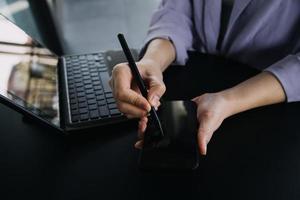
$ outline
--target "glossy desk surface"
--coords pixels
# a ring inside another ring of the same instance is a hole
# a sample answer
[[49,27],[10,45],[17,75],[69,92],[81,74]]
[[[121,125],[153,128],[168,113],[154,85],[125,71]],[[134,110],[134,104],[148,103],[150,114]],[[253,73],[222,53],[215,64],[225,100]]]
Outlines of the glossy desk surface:
[[[5,199],[18,199],[22,198],[39,199],[150,199],[176,198],[191,199],[300,199],[300,193],[300,103],[294,103],[270,106],[249,111],[227,119],[213,137],[208,147],[208,155],[201,158],[199,169],[193,174],[167,174],[141,173],[137,167],[138,151],[133,148],[133,144],[136,138],[136,124],[132,123],[102,128],[94,132],[89,132],[79,135],[63,136],[34,123],[24,123],[21,115],[0,104],[1,125],[0,130],[0,174],[1,196]],[[253,75],[257,72],[235,63],[227,62],[206,56],[194,54],[187,66],[183,67],[172,66],[164,75],[168,90],[166,97],[170,99],[187,99],[205,92],[217,91],[230,86]]]

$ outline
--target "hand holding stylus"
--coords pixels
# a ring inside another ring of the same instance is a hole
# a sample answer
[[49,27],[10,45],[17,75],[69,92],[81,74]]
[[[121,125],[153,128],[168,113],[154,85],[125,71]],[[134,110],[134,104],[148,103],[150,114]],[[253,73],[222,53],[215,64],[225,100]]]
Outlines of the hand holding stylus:
[[157,66],[156,61],[146,60],[142,60],[136,63],[140,73],[148,87],[148,98],[144,98],[141,94],[139,89],[133,79],[133,77],[127,63],[121,63],[115,66],[112,72],[112,79],[110,80],[110,84],[112,88],[115,99],[116,99],[119,110],[123,113],[129,118],[141,118],[147,116],[147,115],[151,108],[151,106],[158,107],[160,106],[160,97],[164,94],[165,90],[165,86],[163,82],[161,70]]
[[[121,63],[115,66],[112,73],[112,77],[110,81],[114,96],[117,102],[118,109],[130,118],[140,118],[139,127],[138,131],[140,135],[146,129],[147,123],[147,116],[152,106],[156,108],[160,107],[160,100],[166,89],[165,85],[163,81],[163,76],[162,72],[175,60],[175,49],[170,41],[163,39],[155,39],[149,44],[146,52],[142,59],[138,62],[135,63],[144,82],[148,89],[148,97],[143,97],[136,83],[129,67],[127,63]],[[162,51],[157,51],[158,48]]]

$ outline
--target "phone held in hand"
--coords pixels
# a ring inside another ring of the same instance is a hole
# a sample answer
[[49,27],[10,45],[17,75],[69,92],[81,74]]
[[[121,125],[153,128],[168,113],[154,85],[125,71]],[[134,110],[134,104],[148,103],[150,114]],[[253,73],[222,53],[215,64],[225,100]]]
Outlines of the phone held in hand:
[[163,101],[157,112],[158,115],[161,122],[164,133],[164,137],[161,139],[159,131],[154,122],[153,119],[149,118],[146,131],[145,130],[144,145],[140,153],[139,164],[140,168],[144,170],[157,170],[184,171],[188,170],[191,171],[196,169],[199,164],[199,157],[197,141],[197,131],[198,127],[197,114],[197,105],[192,101]]

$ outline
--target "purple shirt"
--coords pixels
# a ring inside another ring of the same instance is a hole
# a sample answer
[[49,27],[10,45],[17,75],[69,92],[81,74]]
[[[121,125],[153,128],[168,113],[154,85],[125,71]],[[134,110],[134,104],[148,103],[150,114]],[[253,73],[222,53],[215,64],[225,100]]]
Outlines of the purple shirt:
[[228,26],[220,50],[216,49],[220,28],[221,0],[162,0],[160,5],[153,15],[146,40],[146,44],[154,38],[169,38],[173,43],[176,49],[176,64],[184,65],[188,57],[187,52],[189,49],[211,54],[217,54],[240,61],[256,68],[270,72],[275,75],[282,85],[286,94],[288,102],[300,101],[300,0],[235,0]]

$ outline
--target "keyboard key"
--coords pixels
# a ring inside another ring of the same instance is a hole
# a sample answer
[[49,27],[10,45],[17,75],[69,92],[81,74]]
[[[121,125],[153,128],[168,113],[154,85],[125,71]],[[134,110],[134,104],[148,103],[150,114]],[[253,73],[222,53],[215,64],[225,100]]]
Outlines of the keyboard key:
[[84,88],[83,87],[80,87],[76,88],[76,91],[79,92],[83,92],[84,90]]
[[79,120],[79,115],[75,115],[71,117],[71,121],[74,122],[78,122]]
[[120,115],[122,113],[117,109],[112,109],[111,111],[110,109],[110,114],[113,115]]
[[85,58],[86,60],[85,55],[80,55],[78,58],[81,60],[85,60]]
[[104,99],[104,95],[97,95],[96,98],[98,100],[103,100]]
[[87,94],[86,97],[88,99],[95,99],[97,97],[93,94]]
[[93,119],[99,118],[99,114],[98,110],[93,110],[91,111],[90,112],[90,117]]
[[99,77],[92,77],[91,79],[92,81],[96,81],[99,80]]
[[79,97],[84,97],[85,95],[85,93],[83,92],[78,92],[77,95]]
[[105,68],[101,68],[100,67],[99,72],[107,72],[107,69]]
[[[78,65],[73,67],[73,71],[77,70],[78,71],[79,71],[81,70],[81,66]],[[78,76],[79,76],[79,75],[78,74]]]
[[84,80],[84,82],[83,80],[84,84],[91,84],[93,82],[90,80]]
[[73,81],[76,83],[76,87],[79,87],[83,85],[82,83],[82,79],[81,78],[77,78],[77,79]]
[[106,93],[111,92],[112,92],[111,87],[110,89],[109,82],[110,78],[108,73],[104,72],[101,72],[100,75],[103,85],[104,90]]
[[72,110],[73,110],[78,108],[78,105],[76,104],[71,104],[71,106],[70,106]]
[[102,90],[102,87],[100,86],[94,86],[94,90],[96,91],[97,90]]
[[86,80],[90,80],[92,78],[89,76],[83,76],[83,80],[85,81]]
[[75,70],[74,69],[73,74],[77,74],[75,75],[80,74],[81,74],[81,71],[79,70]]
[[100,75],[96,72],[92,73],[91,74],[92,78],[94,75],[94,77],[98,77]]
[[96,68],[92,68],[91,66],[90,70],[91,71],[89,72],[96,73],[96,71],[99,76],[98,71]]
[[86,98],[84,97],[79,97],[78,100],[79,103],[86,102]]
[[88,113],[88,109],[86,108],[80,108],[79,111],[80,114],[83,114]]
[[109,115],[109,111],[107,107],[108,106],[100,106],[99,109],[101,117],[104,117]]
[[79,108],[86,108],[88,106],[87,103],[88,102],[83,102],[78,104],[79,106]]
[[115,99],[113,98],[108,98],[107,101],[108,105],[109,104],[115,103]]
[[98,81],[93,81],[93,85],[96,86],[97,85],[101,85],[101,83],[98,79]]
[[94,60],[94,56],[92,55],[87,55],[86,59],[87,57],[87,60]]
[[80,120],[85,121],[89,119],[89,115],[87,114],[81,114],[80,116]]
[[100,60],[100,58],[98,54],[94,54],[94,60]]
[[108,104],[109,109],[113,109],[117,108],[117,106],[114,102],[113,104]]
[[75,84],[70,84],[69,82],[69,89],[74,89],[75,88]]
[[71,94],[76,93],[75,89],[69,89],[69,93]]
[[92,89],[94,87],[90,84],[86,84],[84,87],[86,88],[84,89]]
[[93,94],[94,92],[94,90],[92,89],[87,89],[86,92],[86,94]]
[[112,98],[113,96],[113,94],[111,93],[107,93],[104,95],[108,98]]
[[96,90],[95,93],[98,97],[98,95],[103,95],[103,91],[101,90]]
[[107,69],[106,65],[102,62],[98,62],[100,63],[97,63],[97,67],[99,68],[99,72],[101,70],[106,71]]
[[106,105],[106,101],[103,99],[104,100],[99,100],[97,101],[99,106],[101,106]]
[[76,94],[70,94],[70,99],[76,99]]
[[75,75],[74,78],[75,80],[81,78],[82,76],[78,74],[79,75]]
[[77,109],[75,110],[71,110],[72,117],[74,115],[79,115],[79,111]]
[[74,80],[73,77],[69,76],[68,78],[68,82],[69,84],[73,83]]
[[92,104],[88,106],[89,108],[89,110],[96,110],[98,108],[97,104]]
[[76,104],[77,102],[77,100],[75,99],[70,99],[70,104]]
[[96,104],[96,102],[97,104],[96,99],[90,99],[89,101],[88,99],[88,104],[91,105],[92,104]]

